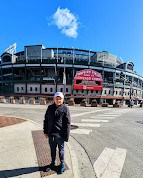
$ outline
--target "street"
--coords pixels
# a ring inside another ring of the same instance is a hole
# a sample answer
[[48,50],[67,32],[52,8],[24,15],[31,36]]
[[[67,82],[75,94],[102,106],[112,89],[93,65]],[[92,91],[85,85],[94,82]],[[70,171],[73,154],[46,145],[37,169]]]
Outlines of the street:
[[[78,128],[71,130],[71,137],[75,139],[83,148],[87,154],[95,172],[96,172],[97,177],[108,178],[108,177],[125,178],[142,178],[143,172],[143,154],[142,150],[143,140],[143,124],[137,121],[143,121],[143,108],[117,108],[85,107],[68,107],[70,108],[72,124],[78,126]],[[30,119],[41,125],[43,125],[44,116],[47,106],[43,105],[39,105],[5,104],[0,104],[0,116],[14,116],[22,118]]]

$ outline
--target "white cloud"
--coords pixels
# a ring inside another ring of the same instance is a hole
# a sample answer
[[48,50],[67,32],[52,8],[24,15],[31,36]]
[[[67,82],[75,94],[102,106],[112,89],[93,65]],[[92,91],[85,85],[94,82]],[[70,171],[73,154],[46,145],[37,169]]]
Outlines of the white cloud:
[[71,13],[69,9],[65,8],[66,9],[60,9],[60,7],[58,7],[57,11],[53,14],[52,18],[52,22],[49,25],[53,24],[57,26],[60,30],[61,28],[61,32],[67,36],[71,37],[76,38],[78,34],[77,29],[78,31],[78,25],[77,18]]

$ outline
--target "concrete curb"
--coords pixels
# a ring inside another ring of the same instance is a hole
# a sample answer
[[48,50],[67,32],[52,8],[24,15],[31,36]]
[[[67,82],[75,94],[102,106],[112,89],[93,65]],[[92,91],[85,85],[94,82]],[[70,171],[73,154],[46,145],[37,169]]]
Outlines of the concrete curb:
[[93,166],[85,150],[84,149],[77,141],[73,136],[70,136],[70,139],[68,143],[67,144],[69,148],[71,155],[72,164],[74,176],[74,178],[88,178],[86,177],[94,178],[96,177],[95,174]]
[[[93,178],[91,177],[95,178],[95,173],[92,171],[94,170],[92,165],[87,154],[82,146],[78,143],[74,137],[70,135],[70,137],[69,142],[65,142],[66,145],[68,149],[70,154],[68,155],[70,155],[71,163],[71,167],[73,172],[74,178],[83,178],[88,177]],[[42,129],[43,129],[41,124],[38,123],[30,119],[24,118],[22,116],[22,119],[24,119],[38,126]],[[8,114],[8,117],[14,117],[19,118],[21,117],[13,116],[9,116]],[[5,116],[7,116],[6,114]],[[81,158],[82,156],[82,160]]]
[[[66,144],[68,148],[70,153],[71,163],[72,168],[73,172],[74,178],[88,178],[86,177],[94,178],[96,177],[95,174],[93,166],[87,154],[84,149],[77,141],[74,137],[70,135],[70,137],[69,142],[65,142],[65,144]],[[25,119],[37,125],[42,128],[42,126],[34,121],[29,119]],[[79,152],[78,156],[76,152],[77,151]],[[80,155],[82,155],[82,159],[81,160]],[[77,148],[76,150],[75,152],[75,148]],[[75,145],[75,147],[72,146]],[[82,170],[84,169],[85,171]]]
[[[73,145],[72,147],[73,141],[78,143],[75,143],[79,146],[77,147],[80,147],[79,143],[71,136],[70,137],[69,142],[65,142],[65,145],[66,143],[68,149],[70,153],[71,162],[71,166],[73,171],[73,176],[74,174],[73,178],[84,178],[82,175],[79,164],[78,157],[75,151],[74,150]],[[42,128],[42,126],[34,121],[33,121],[29,119],[25,119],[37,125]],[[70,143],[71,138],[75,140],[72,140],[72,143]],[[92,178],[91,176],[90,178]],[[81,148],[80,149],[81,151]]]

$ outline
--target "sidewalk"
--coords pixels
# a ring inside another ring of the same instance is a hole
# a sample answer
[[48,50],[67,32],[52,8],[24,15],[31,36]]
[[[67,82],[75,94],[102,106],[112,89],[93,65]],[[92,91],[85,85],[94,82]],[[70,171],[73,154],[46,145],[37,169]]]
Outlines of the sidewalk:
[[[71,158],[69,150],[67,146],[67,144],[65,144],[65,161],[67,165],[67,169],[62,175],[58,175],[55,171],[48,172],[49,175],[43,171],[45,165],[46,166],[48,162],[50,165],[50,152],[47,139],[43,138],[42,128],[37,124],[29,120],[21,120],[20,118],[18,122],[16,117],[14,122],[14,118],[10,119],[11,118],[0,118],[1,119],[0,121],[4,123],[0,125],[0,178],[14,177],[21,178],[38,178],[43,177],[54,178],[58,177],[59,178],[73,178],[73,172],[71,164]],[[34,136],[33,134],[35,134],[35,138]]]

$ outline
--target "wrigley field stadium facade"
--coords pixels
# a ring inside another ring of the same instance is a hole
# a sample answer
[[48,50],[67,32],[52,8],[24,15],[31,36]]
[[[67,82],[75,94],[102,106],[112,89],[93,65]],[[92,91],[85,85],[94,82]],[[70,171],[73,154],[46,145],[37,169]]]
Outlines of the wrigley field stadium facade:
[[42,97],[46,97],[48,100],[52,100],[54,93],[57,91],[63,92],[65,96],[66,102],[72,97],[76,104],[80,103],[82,99],[87,98],[90,104],[93,99],[97,99],[97,103],[106,102],[110,104],[114,104],[117,100],[121,101],[125,104],[129,104],[130,99],[134,100],[134,104],[139,104],[143,97],[143,77],[137,74],[134,70],[134,64],[130,62],[123,63],[122,59],[117,59],[117,57],[108,53],[107,51],[97,52],[85,50],[76,49],[72,48],[46,48],[42,45],[36,45],[32,46],[25,46],[23,51],[17,53],[13,53],[6,52],[1,55],[0,72],[0,96],[12,96],[19,97],[24,96],[28,98],[33,97],[38,98]]

